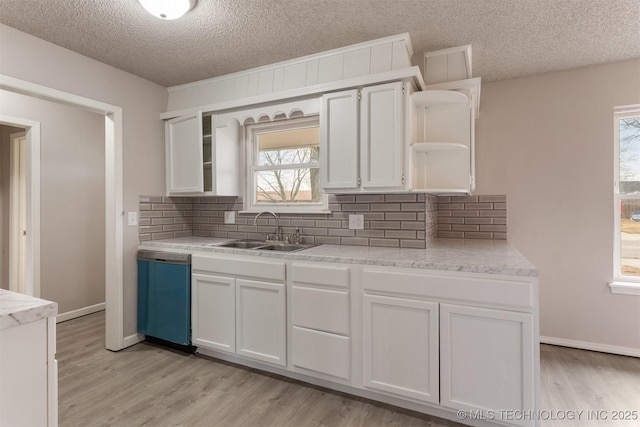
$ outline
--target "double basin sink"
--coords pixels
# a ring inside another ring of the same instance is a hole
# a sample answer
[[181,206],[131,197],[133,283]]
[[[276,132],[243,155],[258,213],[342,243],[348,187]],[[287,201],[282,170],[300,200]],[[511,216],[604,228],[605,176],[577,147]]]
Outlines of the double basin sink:
[[221,247],[253,250],[277,251],[284,252],[292,252],[310,248],[316,245],[302,244],[278,243],[250,240],[238,240],[214,246]]

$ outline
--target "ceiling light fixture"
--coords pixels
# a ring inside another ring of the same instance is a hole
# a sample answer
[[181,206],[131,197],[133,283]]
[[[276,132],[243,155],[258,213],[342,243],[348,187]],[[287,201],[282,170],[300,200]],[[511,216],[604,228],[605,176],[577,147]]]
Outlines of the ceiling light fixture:
[[148,12],[157,17],[166,20],[172,20],[181,17],[195,6],[197,0],[138,0]]

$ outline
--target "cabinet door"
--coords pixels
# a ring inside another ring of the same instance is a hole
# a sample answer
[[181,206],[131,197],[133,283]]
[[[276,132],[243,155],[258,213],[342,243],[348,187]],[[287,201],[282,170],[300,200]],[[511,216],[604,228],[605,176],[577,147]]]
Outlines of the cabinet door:
[[199,192],[203,192],[203,158],[202,115],[199,111],[198,113],[191,115],[178,117],[165,122],[167,190],[168,194],[175,194]]
[[[441,304],[441,405],[451,408],[466,411],[477,410],[534,410],[533,317],[529,314],[453,305]],[[525,419],[521,424],[528,425]]]
[[283,366],[286,366],[286,304],[285,285],[270,283],[236,279],[236,353],[246,357]]
[[235,353],[235,279],[210,275],[192,274],[192,343],[197,346],[231,353]]
[[438,329],[438,304],[433,302],[397,298],[365,294],[363,311],[364,315],[363,329],[364,335],[364,382],[366,387],[383,391],[427,402],[437,403],[439,398],[439,379],[438,366],[439,362]]
[[327,94],[322,97],[322,108],[320,116],[320,130],[321,134],[320,143],[321,184],[324,189],[354,189],[358,187],[358,90],[349,90],[342,92]]
[[404,182],[404,139],[405,119],[403,85],[401,81],[387,84],[363,88],[360,121],[360,129],[361,181],[363,189],[403,188]]

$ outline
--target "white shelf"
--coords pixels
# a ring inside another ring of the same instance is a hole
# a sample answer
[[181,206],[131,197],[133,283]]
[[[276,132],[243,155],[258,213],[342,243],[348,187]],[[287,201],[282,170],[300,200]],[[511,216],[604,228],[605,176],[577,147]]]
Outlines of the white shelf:
[[419,142],[411,145],[412,149],[417,153],[422,152],[442,151],[455,150],[469,150],[469,147],[466,145],[461,143],[443,142]]
[[417,107],[433,107],[453,105],[466,105],[469,109],[471,105],[469,97],[463,93],[451,90],[426,90],[424,91],[414,92],[411,96],[414,102]]

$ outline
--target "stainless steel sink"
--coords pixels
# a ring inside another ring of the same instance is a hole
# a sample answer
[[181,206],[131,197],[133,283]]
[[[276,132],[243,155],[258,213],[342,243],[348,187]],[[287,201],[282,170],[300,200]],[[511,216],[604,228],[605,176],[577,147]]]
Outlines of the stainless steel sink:
[[287,252],[292,252],[313,247],[316,245],[300,244],[276,243],[252,240],[247,240],[243,239],[229,242],[222,244],[217,244],[214,246],[221,247],[253,250],[263,250]]
[[248,241],[234,241],[218,245],[216,246],[221,247],[235,248],[246,249],[255,249],[266,245],[266,243],[259,241]]
[[257,248],[259,250],[269,250],[274,251],[291,252],[309,248],[314,245],[294,244],[271,244],[269,245]]

